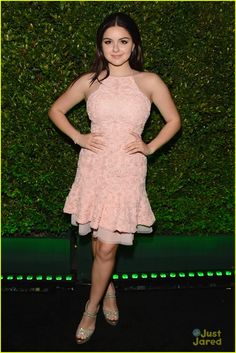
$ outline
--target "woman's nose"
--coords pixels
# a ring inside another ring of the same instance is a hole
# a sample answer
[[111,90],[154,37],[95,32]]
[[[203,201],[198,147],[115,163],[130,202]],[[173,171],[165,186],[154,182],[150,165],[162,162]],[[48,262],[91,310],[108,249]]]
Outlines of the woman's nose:
[[114,42],[113,49],[114,52],[120,51],[119,50],[118,44],[115,44]]

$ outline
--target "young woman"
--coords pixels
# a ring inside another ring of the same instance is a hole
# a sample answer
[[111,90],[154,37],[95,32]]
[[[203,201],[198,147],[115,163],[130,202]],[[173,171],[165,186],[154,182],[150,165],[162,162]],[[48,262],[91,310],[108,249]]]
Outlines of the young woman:
[[[115,294],[115,288],[111,280],[118,244],[132,245],[135,232],[150,233],[155,219],[148,200],[145,188],[145,182],[147,167],[147,156],[152,154],[173,137],[180,128],[180,117],[166,85],[157,74],[143,71],[143,58],[139,31],[135,23],[128,15],[121,13],[108,15],[98,29],[96,43],[96,55],[91,71],[82,75],[71,84],[64,94],[59,97],[52,106],[49,112],[49,116],[56,126],[81,147],[77,171],[74,182],[65,203],[64,212],[71,214],[73,224],[79,225],[79,234],[84,235],[93,232],[92,243],[94,259],[92,268],[90,296],[86,304],[85,311],[76,332],[76,343],[84,343],[89,340],[95,329],[96,317],[101,300],[103,299],[103,311],[106,321],[112,325],[118,324],[119,316]],[[86,100],[87,110],[91,123],[91,132],[87,134],[82,134],[70,124],[66,116],[67,112],[82,100]],[[141,136],[146,122],[149,116],[152,102],[156,105],[164,118],[166,123],[157,136],[147,144],[143,142]]]

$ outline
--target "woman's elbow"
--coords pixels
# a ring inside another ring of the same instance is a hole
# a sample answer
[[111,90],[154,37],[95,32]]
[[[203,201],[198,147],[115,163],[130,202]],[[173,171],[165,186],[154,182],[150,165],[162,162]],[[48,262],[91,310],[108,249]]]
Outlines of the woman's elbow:
[[55,109],[53,104],[48,111],[48,117],[51,119],[53,119],[54,113],[55,115]]
[[175,117],[174,122],[175,120],[176,132],[178,132],[181,128],[182,124],[181,123],[181,119],[179,115]]
[[181,129],[182,125],[180,117],[179,117],[177,121],[177,125],[178,131]]

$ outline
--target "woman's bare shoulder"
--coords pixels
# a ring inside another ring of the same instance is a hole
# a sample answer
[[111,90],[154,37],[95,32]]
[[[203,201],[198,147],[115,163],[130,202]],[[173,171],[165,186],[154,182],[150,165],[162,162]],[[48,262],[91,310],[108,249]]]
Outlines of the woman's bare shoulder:
[[145,80],[145,82],[152,84],[164,83],[162,79],[161,79],[159,75],[153,72],[145,71],[141,72],[140,72],[138,76],[139,76],[141,80]]
[[73,85],[80,86],[85,86],[85,87],[90,84],[92,78],[94,74],[90,72],[85,72],[87,73],[84,73],[77,77],[72,83]]
[[88,72],[86,72],[77,77],[71,84],[69,88],[69,93],[73,92],[77,95],[79,91],[80,92],[82,98],[83,97],[85,100],[87,96],[89,91],[90,91],[91,82],[92,76],[93,78],[94,73]]
[[151,96],[152,98],[154,92],[158,92],[159,93],[166,89],[166,85],[165,84],[162,80],[158,74],[152,72],[144,71],[142,72],[140,72],[134,76],[136,81],[136,82],[143,92],[151,99]]

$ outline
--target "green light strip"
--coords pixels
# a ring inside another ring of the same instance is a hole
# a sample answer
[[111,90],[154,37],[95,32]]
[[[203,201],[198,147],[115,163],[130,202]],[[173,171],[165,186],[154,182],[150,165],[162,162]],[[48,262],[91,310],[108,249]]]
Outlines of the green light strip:
[[[129,273],[118,274],[114,274],[113,277],[114,280],[125,280],[130,279],[134,280],[141,279],[154,279],[177,278],[189,278],[202,277],[200,278],[207,277],[216,277],[231,276],[234,274],[234,270],[228,270],[220,271],[222,270],[212,271],[209,270],[205,271],[196,271],[182,272],[184,271],[178,272],[163,272],[139,273],[135,273],[127,274]],[[1,280],[5,280],[10,281],[14,280],[21,281],[23,280],[32,281],[34,280],[39,281],[47,280],[45,281],[73,281],[73,275],[48,275],[36,274],[38,275],[29,274],[25,275],[17,274],[13,275],[9,274],[7,275],[1,275]]]
[[199,271],[179,272],[171,272],[149,273],[151,274],[144,273],[140,274],[134,273],[130,275],[126,274],[114,274],[113,277],[114,280],[125,279],[131,278],[134,279],[140,279],[138,278],[145,279],[154,279],[161,278],[159,279],[166,278],[174,278],[178,277],[183,278],[189,277],[187,278],[204,277],[214,277],[231,276],[233,273],[233,271],[222,271],[216,270],[218,271]]
[[21,275],[17,274],[19,275],[1,275],[1,280],[6,280],[10,281],[15,280],[20,281],[24,280],[31,281],[33,280],[42,281],[46,279],[48,281],[54,281],[52,280],[60,281],[64,280],[68,281],[72,281],[73,278],[72,275],[64,275],[66,276],[58,275],[54,275],[56,276],[50,275]]

